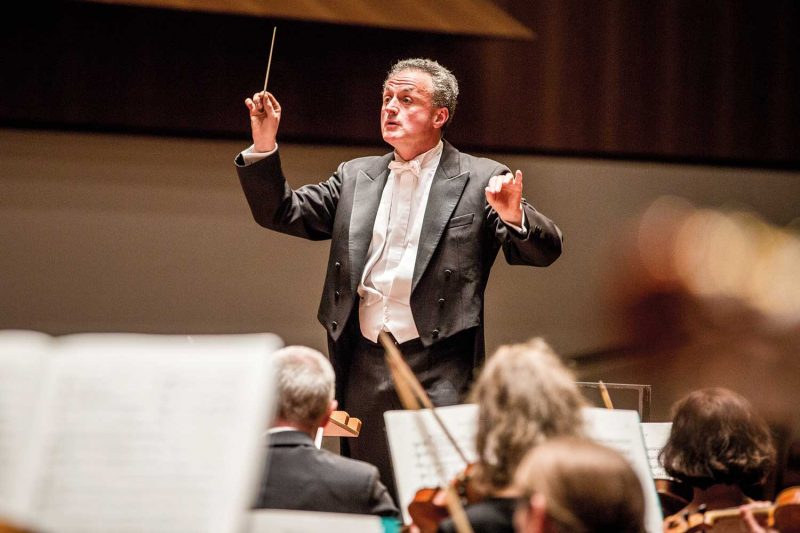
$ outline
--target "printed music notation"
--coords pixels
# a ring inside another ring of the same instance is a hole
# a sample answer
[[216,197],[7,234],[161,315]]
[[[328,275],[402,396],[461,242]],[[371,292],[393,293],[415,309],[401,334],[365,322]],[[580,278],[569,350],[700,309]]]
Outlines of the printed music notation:
[[[407,509],[417,490],[426,487],[437,487],[451,479],[466,466],[456,450],[437,423],[429,410],[403,411],[385,412],[388,439],[397,485],[400,505],[408,522]],[[477,405],[471,404],[436,408],[437,413],[471,463],[475,459],[475,434],[477,426]]]
[[669,437],[671,431],[672,423],[667,421],[666,423],[642,423],[641,428],[647,452],[651,472],[654,479],[670,479],[664,468],[659,461],[658,457],[662,448],[664,447]]

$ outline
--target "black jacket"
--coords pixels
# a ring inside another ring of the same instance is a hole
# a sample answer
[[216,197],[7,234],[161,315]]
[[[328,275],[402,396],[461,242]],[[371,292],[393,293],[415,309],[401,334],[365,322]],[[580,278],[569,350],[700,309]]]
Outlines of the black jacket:
[[269,435],[269,447],[266,465],[266,479],[262,479],[260,490],[254,508],[302,510],[376,515],[400,518],[400,513],[384,485],[380,481],[378,471],[373,465],[340,456],[323,449],[317,449],[309,435],[299,431],[282,431]]

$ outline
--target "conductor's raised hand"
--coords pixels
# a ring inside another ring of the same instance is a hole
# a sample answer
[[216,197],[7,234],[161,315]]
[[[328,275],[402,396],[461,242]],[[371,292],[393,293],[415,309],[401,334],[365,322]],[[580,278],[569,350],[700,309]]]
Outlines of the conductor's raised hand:
[[509,224],[520,227],[522,226],[522,211],[521,207],[523,183],[522,172],[518,169],[514,175],[509,172],[490,178],[489,182],[485,189],[486,198],[488,203],[498,214],[503,221]]
[[274,150],[276,146],[276,137],[281,115],[281,108],[276,98],[271,93],[262,91],[254,94],[252,98],[246,98],[245,103],[249,111],[252,135],[255,152],[268,152]]

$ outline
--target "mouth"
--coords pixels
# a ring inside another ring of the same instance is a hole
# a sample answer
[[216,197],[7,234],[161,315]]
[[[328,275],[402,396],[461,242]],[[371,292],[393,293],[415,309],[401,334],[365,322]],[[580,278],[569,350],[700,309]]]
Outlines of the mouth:
[[384,127],[387,128],[391,128],[398,127],[400,126],[399,122],[398,122],[394,120],[386,120],[384,123]]

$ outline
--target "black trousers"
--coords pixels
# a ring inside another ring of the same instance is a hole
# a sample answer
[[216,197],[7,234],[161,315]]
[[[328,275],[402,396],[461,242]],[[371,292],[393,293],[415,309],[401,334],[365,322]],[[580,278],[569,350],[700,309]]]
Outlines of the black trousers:
[[[383,415],[384,411],[403,409],[387,366],[383,347],[364,338],[360,333],[356,320],[351,320],[351,335],[334,343],[329,338],[329,347],[337,376],[337,398],[349,415],[362,420],[362,429],[359,437],[342,439],[342,454],[374,464],[379,470],[383,482],[389,489],[398,506],[396,486],[389,452]],[[476,327],[425,347],[418,338],[398,345],[402,355],[425,389],[434,406],[454,405],[462,402],[473,380],[476,360],[481,359],[483,339]],[[476,343],[482,345],[476,350]]]

